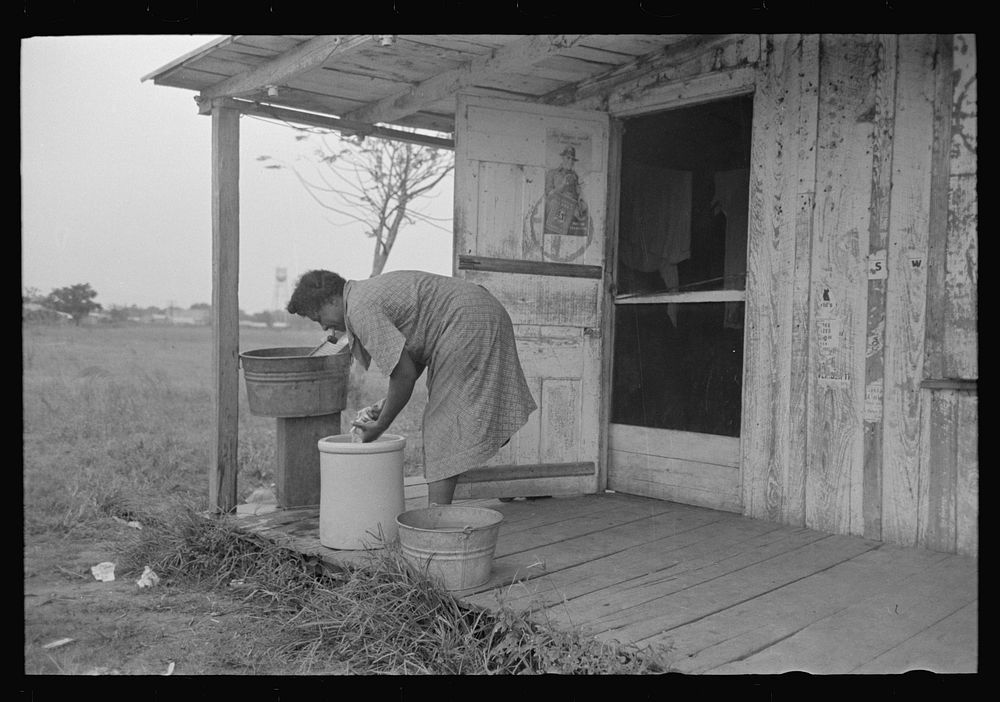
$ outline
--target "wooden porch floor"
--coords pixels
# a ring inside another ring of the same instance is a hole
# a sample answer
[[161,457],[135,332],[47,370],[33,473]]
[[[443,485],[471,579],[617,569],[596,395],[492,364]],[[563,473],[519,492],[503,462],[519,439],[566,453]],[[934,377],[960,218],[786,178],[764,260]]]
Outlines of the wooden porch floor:
[[[978,656],[978,562],[973,558],[885,544],[749,519],[731,513],[621,494],[607,494],[529,501],[463,500],[504,513],[491,580],[480,588],[455,593],[471,604],[496,608],[500,600],[515,608],[532,608],[555,624],[576,626],[599,639],[668,646],[672,669],[685,673],[766,674],[799,671],[823,674],[886,673],[926,670],[942,673],[976,673]],[[363,562],[366,553],[325,549],[318,541],[318,507],[242,516],[243,527],[335,564]],[[407,509],[426,506],[423,496],[407,499]]]

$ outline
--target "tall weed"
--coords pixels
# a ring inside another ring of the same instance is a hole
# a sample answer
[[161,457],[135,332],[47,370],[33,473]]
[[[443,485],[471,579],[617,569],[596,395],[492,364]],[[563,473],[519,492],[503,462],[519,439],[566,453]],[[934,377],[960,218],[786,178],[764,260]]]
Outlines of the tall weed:
[[356,674],[524,674],[547,673],[580,674],[651,673],[666,671],[668,664],[662,651],[596,641],[573,630],[556,629],[530,612],[519,612],[503,605],[496,611],[471,606],[441,588],[403,558],[396,542],[384,544],[363,567],[331,568],[313,558],[286,549],[252,533],[241,531],[231,519],[209,519],[188,510],[168,520],[146,519],[151,524],[135,537],[136,543],[127,556],[128,567],[136,571],[147,564],[163,577],[228,590],[274,619],[272,644],[278,657],[299,664],[301,673],[344,667]]

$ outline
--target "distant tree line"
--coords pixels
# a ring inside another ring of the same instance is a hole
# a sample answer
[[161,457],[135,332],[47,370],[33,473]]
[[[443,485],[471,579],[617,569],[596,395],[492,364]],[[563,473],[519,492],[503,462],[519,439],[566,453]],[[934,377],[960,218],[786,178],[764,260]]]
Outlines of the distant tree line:
[[97,294],[88,283],[80,283],[69,286],[54,289],[47,295],[43,296],[37,288],[27,288],[22,296],[22,303],[34,303],[44,308],[69,315],[77,326],[92,312],[102,309],[102,305],[94,301]]
[[[112,323],[126,323],[132,321],[170,319],[174,313],[185,310],[178,307],[167,307],[127,305],[112,305],[106,310],[94,300],[98,294],[87,282],[54,289],[46,295],[37,288],[27,286],[22,293],[22,305],[38,305],[41,310],[23,313],[26,320],[47,321],[58,317],[54,312],[67,314],[77,326],[92,313],[103,312],[102,320]],[[249,313],[239,308],[239,320],[265,324],[270,327],[276,322],[282,321],[292,328],[313,328],[314,323],[294,315],[292,319],[282,310]],[[206,310],[210,315],[211,307],[210,303],[194,303],[187,310]]]

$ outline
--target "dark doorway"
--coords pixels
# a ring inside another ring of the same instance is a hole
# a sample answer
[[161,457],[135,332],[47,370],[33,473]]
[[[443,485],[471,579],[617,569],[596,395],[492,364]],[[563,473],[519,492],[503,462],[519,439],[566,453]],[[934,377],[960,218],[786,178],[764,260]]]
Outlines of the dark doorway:
[[615,311],[614,369],[612,383],[612,423],[730,436],[739,436],[742,380],[744,299],[745,295],[752,97],[743,96],[626,120],[623,138]]

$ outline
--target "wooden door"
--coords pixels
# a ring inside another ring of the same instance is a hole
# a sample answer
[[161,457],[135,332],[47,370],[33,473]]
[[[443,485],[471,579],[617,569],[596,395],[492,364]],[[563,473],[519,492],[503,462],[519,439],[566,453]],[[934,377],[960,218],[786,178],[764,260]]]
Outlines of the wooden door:
[[459,497],[504,497],[590,493],[596,491],[600,448],[602,287],[610,119],[606,114],[466,95],[459,97],[456,122],[455,215],[455,275],[483,285],[505,305],[514,325],[520,359],[538,408],[526,424],[489,464],[463,475],[455,495]]
[[610,415],[608,438],[608,489],[737,512],[741,511],[740,444],[752,97],[742,96],[625,120],[621,152],[619,215],[617,233]]

